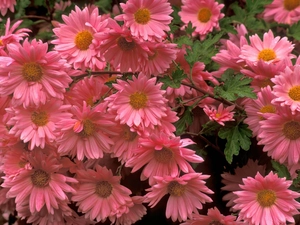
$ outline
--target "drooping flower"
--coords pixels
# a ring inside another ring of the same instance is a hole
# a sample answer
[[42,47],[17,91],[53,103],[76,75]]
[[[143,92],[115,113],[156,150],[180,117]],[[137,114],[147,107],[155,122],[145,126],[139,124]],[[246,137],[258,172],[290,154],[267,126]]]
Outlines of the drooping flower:
[[99,46],[101,41],[99,38],[95,39],[95,34],[102,35],[109,30],[107,27],[108,22],[107,20],[108,16],[102,15],[104,16],[99,15],[98,7],[86,7],[82,10],[77,6],[75,6],[75,12],[73,9],[69,15],[70,16],[63,15],[62,18],[64,22],[57,25],[53,30],[54,34],[58,37],[51,42],[55,45],[55,50],[59,52],[62,58],[66,59],[68,63],[72,64],[75,69],[80,69],[84,70],[88,69],[95,70],[100,69],[100,70],[105,68],[106,64],[104,60],[100,55]]
[[223,103],[222,103],[218,106],[217,110],[214,106],[210,107],[206,105],[205,105],[203,109],[206,114],[209,118],[210,120],[215,121],[221,125],[223,126],[225,125],[224,122],[229,121],[234,121],[234,117],[233,119],[234,114],[235,113],[231,111],[236,107],[234,105],[224,108]]
[[172,19],[170,15],[173,11],[168,0],[150,0],[146,1],[140,0],[130,0],[125,3],[119,3],[124,13],[115,17],[116,20],[124,21],[125,26],[129,28],[133,36],[147,40],[151,40],[155,39],[160,40],[165,36],[165,32],[170,31],[169,25]]
[[12,12],[14,12],[14,7],[17,3],[16,4],[16,0],[2,0],[0,4],[0,11],[2,16],[5,16],[8,10],[8,9]]
[[193,213],[197,213],[198,209],[202,209],[204,203],[208,202],[212,202],[212,199],[205,194],[211,194],[214,192],[205,186],[205,179],[210,177],[207,175],[203,175],[200,173],[187,173],[179,177],[165,176],[162,177],[158,176],[154,176],[155,184],[151,187],[145,190],[149,192],[145,196],[145,202],[148,202],[150,207],[154,207],[165,195],[169,194],[166,209],[166,218],[171,218],[174,223],[177,220],[181,222],[187,220],[188,218],[192,218]]
[[64,60],[62,60],[58,52],[53,51],[47,52],[48,48],[48,44],[34,39],[30,42],[26,39],[22,45],[16,44],[8,44],[7,47],[9,53],[8,57],[2,57],[11,59],[11,62],[2,67],[0,71],[0,80],[1,84],[0,89],[0,94],[5,95],[13,94],[13,100],[15,104],[19,105],[23,104],[24,108],[34,105],[44,104],[51,98],[63,99],[64,97],[65,90],[69,85],[72,80],[69,76],[66,71],[69,67]]
[[196,28],[194,32],[195,35],[199,34],[201,39],[204,39],[208,33],[212,32],[214,28],[219,30],[219,20],[225,16],[221,11],[225,4],[220,4],[214,0],[201,0],[197,1],[191,0],[183,0],[182,2],[183,4],[179,13],[181,20],[187,25],[190,21],[192,24],[192,26]]
[[104,222],[108,217],[113,216],[117,212],[120,207],[124,207],[123,212],[128,213],[129,208],[134,206],[131,196],[130,198],[131,191],[120,183],[121,176],[113,176],[113,172],[105,167],[103,167],[96,165],[95,171],[91,169],[85,170],[77,170],[77,177],[79,184],[76,189],[76,193],[72,197],[72,201],[75,201],[78,207],[79,211],[85,214],[85,217],[98,222]]
[[275,21],[278,23],[284,24],[288,24],[290,25],[296,23],[300,20],[300,2],[296,0],[273,0],[271,3],[265,6],[265,9],[262,15],[265,20],[269,22]]
[[116,120],[120,120],[120,124],[126,124],[130,127],[143,125],[143,127],[148,127],[152,124],[153,125],[158,125],[161,118],[166,116],[166,104],[167,100],[162,95],[166,92],[161,89],[162,83],[156,84],[156,77],[148,79],[146,76],[140,75],[137,77],[133,76],[131,80],[125,81],[118,79],[117,84],[113,84],[113,87],[119,91],[105,99],[108,101],[108,110],[113,110],[117,113]]
[[243,184],[239,186],[243,189],[240,191],[236,191],[233,193],[239,197],[233,201],[236,203],[233,207],[235,210],[239,210],[238,219],[243,220],[247,223],[253,224],[268,225],[270,224],[275,225],[286,224],[287,221],[293,223],[295,222],[293,216],[299,213],[300,203],[295,200],[295,199],[300,197],[300,194],[294,191],[288,189],[292,183],[292,181],[287,181],[286,178],[279,178],[277,174],[271,171],[269,174],[264,177],[258,172],[255,177],[248,177],[243,179]]
[[139,148],[135,149],[133,157],[127,161],[125,165],[128,167],[132,167],[132,173],[138,170],[144,166],[143,170],[141,174],[141,180],[145,180],[149,177],[149,183],[152,184],[154,183],[154,176],[162,176],[166,175],[175,176],[179,175],[180,170],[186,173],[195,172],[189,162],[200,163],[204,160],[199,156],[194,153],[196,152],[184,147],[195,143],[189,139],[180,139],[180,137],[168,137],[166,134],[162,133],[160,135],[156,134],[152,134],[150,137],[140,138],[139,141]]

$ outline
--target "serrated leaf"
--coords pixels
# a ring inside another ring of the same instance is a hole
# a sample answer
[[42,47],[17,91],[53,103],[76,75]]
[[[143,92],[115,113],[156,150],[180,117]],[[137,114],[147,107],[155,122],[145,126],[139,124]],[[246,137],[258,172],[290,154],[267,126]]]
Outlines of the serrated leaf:
[[272,160],[271,161],[272,165],[279,177],[283,178],[284,177],[288,179],[290,179],[290,174],[286,166],[282,164],[279,163],[279,162]]
[[193,41],[187,36],[181,36],[177,38],[176,37],[175,42],[178,46],[180,49],[182,46],[183,45],[189,45],[189,46],[193,45]]
[[221,79],[224,81],[224,85],[216,86],[214,89],[214,93],[217,95],[230,101],[234,101],[239,98],[244,97],[255,98],[257,97],[253,90],[250,86],[249,84],[251,83],[252,79],[244,76],[245,75],[240,74],[236,74],[236,75],[232,73],[232,70],[228,70],[223,74]]
[[17,3],[15,7],[16,9],[16,13],[14,14],[15,18],[20,18],[20,17],[25,15],[25,8],[27,8],[31,3],[31,1],[29,0],[21,0],[17,1]]
[[176,128],[176,132],[175,132],[177,136],[179,136],[183,134],[187,127],[189,125],[193,122],[193,118],[191,110],[192,110],[189,106],[185,111],[182,117],[176,122],[174,124]]
[[193,27],[192,23],[190,22],[189,22],[186,27],[185,30],[186,33],[190,35],[195,31],[196,27]]
[[164,83],[162,87],[164,89],[168,88],[166,87],[179,88],[181,85],[181,81],[185,78],[187,77],[183,70],[179,69],[178,69],[173,72],[171,78],[170,76],[166,76],[161,78],[160,81]]
[[220,138],[225,139],[227,140],[224,151],[225,157],[228,162],[228,163],[232,163],[233,155],[238,155],[241,148],[242,149],[246,151],[249,150],[251,144],[251,140],[250,139],[252,135],[252,133],[250,129],[249,131],[248,125],[241,123],[234,126],[229,126],[223,127],[219,130],[218,135]]
[[208,123],[202,125],[202,128],[201,133],[207,135],[212,136],[210,135],[215,135],[216,130],[220,128],[221,126],[220,124],[214,121],[211,121],[207,122]]

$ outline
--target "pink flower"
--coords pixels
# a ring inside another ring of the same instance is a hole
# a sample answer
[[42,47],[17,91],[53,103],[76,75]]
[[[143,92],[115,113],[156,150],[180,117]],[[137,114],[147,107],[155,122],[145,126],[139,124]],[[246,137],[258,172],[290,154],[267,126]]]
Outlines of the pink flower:
[[225,216],[222,213],[221,215],[220,211],[215,207],[213,208],[208,209],[207,215],[203,215],[193,214],[193,215],[192,219],[180,224],[181,225],[216,225],[220,224],[225,225],[241,225],[244,223],[240,222],[236,222],[236,216],[231,215]]
[[85,214],[85,217],[91,220],[96,219],[97,222],[103,222],[109,217],[115,215],[120,207],[124,207],[123,212],[128,213],[129,208],[133,206],[133,202],[130,196],[131,192],[128,188],[120,184],[121,176],[113,176],[112,171],[104,167],[97,165],[95,170],[87,169],[89,170],[77,170],[77,178],[80,183],[76,189],[76,193],[72,196],[72,201],[75,201],[77,206],[79,207],[79,211]]
[[113,84],[113,86],[118,92],[105,99],[108,101],[108,110],[116,111],[116,120],[120,120],[120,124],[126,124],[130,127],[143,125],[144,127],[148,127],[151,125],[159,125],[162,117],[166,116],[166,104],[167,100],[163,96],[165,91],[161,90],[162,83],[156,84],[156,78],[152,78],[148,79],[146,76],[140,75],[137,78],[133,75],[132,80],[125,81],[118,79],[117,84]]
[[285,71],[280,73],[279,75],[271,79],[271,81],[275,84],[273,88],[273,92],[275,96],[276,96],[272,102],[272,103],[276,104],[277,103],[281,105],[282,106],[287,105],[285,106],[289,106],[293,114],[300,111],[300,65],[295,65],[293,69],[286,67]]
[[217,109],[213,106],[212,105],[210,109],[209,106],[205,105],[203,109],[204,111],[211,121],[215,121],[221,125],[223,126],[225,125],[224,122],[229,121],[234,121],[233,115],[234,117],[234,112],[230,112],[236,107],[234,105],[224,108],[223,103],[220,103]]
[[166,217],[171,218],[174,223],[177,219],[179,222],[187,220],[187,218],[192,218],[193,213],[198,213],[198,209],[202,209],[202,204],[208,202],[212,202],[212,199],[205,194],[211,194],[214,192],[205,186],[205,179],[210,177],[207,175],[203,175],[200,173],[189,173],[181,176],[181,177],[164,176],[162,177],[158,176],[154,176],[155,184],[151,187],[145,190],[149,192],[145,196],[145,202],[149,202],[149,205],[152,209],[165,195],[169,194],[166,209]]
[[141,174],[141,180],[145,180],[149,177],[149,183],[152,184],[154,183],[154,176],[162,176],[166,175],[175,176],[179,175],[180,170],[186,173],[195,172],[189,163],[189,162],[196,163],[200,163],[204,160],[199,156],[194,153],[196,152],[184,147],[190,145],[194,143],[189,139],[180,139],[180,137],[168,137],[165,133],[160,133],[160,135],[153,134],[149,137],[141,138],[139,140],[139,148],[135,149],[133,157],[127,161],[125,165],[128,167],[133,167],[131,172],[135,172],[144,166],[143,170]]
[[77,159],[82,160],[86,157],[89,159],[95,159],[102,158],[104,152],[109,152],[110,148],[113,143],[110,136],[118,134],[114,130],[115,122],[113,121],[114,117],[106,112],[106,104],[100,104],[93,108],[89,106],[88,107],[85,101],[82,107],[73,105],[70,112],[73,114],[73,117],[67,120],[62,120],[58,125],[59,130],[60,128],[61,133],[60,137],[56,141],[58,145],[58,152],[63,155],[69,155],[72,157],[77,157]]
[[[170,31],[169,25],[172,19],[170,15],[173,11],[170,4],[167,0],[150,0],[146,1],[140,0],[130,0],[125,3],[119,3],[124,13],[115,17],[116,20],[123,21],[126,27],[130,28],[132,35],[136,37],[140,37],[145,40],[149,40],[156,39],[161,40],[165,36],[165,32]],[[159,7],[156,6],[159,5]]]
[[182,0],[183,4],[179,13],[181,20],[187,25],[190,21],[192,24],[192,26],[196,28],[194,32],[195,35],[199,34],[201,39],[201,40],[205,38],[207,34],[213,31],[213,28],[219,29],[219,20],[225,16],[221,11],[225,4],[220,4],[213,0],[200,0],[196,1],[192,0]]
[[239,220],[243,220],[247,223],[254,224],[267,225],[271,224],[276,225],[284,224],[288,221],[293,223],[294,221],[293,215],[299,214],[298,209],[300,208],[300,204],[295,199],[300,197],[300,194],[294,191],[288,189],[292,183],[292,181],[287,181],[286,178],[279,178],[277,174],[274,174],[272,171],[264,177],[258,172],[254,178],[248,177],[243,179],[243,185],[240,186],[242,190],[233,192],[239,197],[233,201],[237,204],[232,207],[236,210],[240,210],[238,218]]
[[17,3],[16,4],[16,0],[2,0],[0,4],[0,11],[2,16],[5,16],[7,12],[8,8],[11,12],[14,12],[14,7]]
[[103,35],[104,33],[108,31],[107,26],[108,21],[107,20],[108,17],[104,15],[103,16],[99,15],[98,8],[96,7],[92,7],[90,8],[86,7],[82,10],[77,6],[75,6],[75,12],[73,9],[69,15],[70,16],[63,15],[62,18],[65,24],[58,24],[53,30],[58,39],[51,41],[55,46],[55,50],[59,52],[62,58],[66,59],[68,63],[72,64],[75,69],[80,69],[84,70],[89,69],[93,70],[100,69],[104,69],[106,65],[104,59],[100,57],[99,45],[101,40],[95,38],[95,34]]
[[298,113],[293,115],[288,107],[279,107],[277,113],[269,116],[264,120],[260,121],[261,126],[260,131],[258,135],[259,140],[258,145],[264,145],[263,150],[265,152],[275,160],[279,161],[281,163],[287,162],[290,166],[291,165],[298,163],[300,159],[300,114]]
[[47,52],[48,48],[48,44],[34,39],[30,42],[26,39],[22,46],[17,44],[8,44],[7,48],[9,52],[9,58],[11,62],[1,68],[0,73],[0,80],[1,84],[0,89],[0,94],[5,95],[13,94],[13,100],[15,104],[19,105],[23,104],[24,108],[34,105],[44,104],[51,98],[63,99],[65,90],[69,85],[72,80],[65,71],[69,67],[56,51]]
[[243,45],[241,49],[241,53],[240,58],[246,61],[249,61],[255,64],[261,60],[268,64],[277,62],[285,59],[286,57],[291,59],[295,57],[291,52],[294,48],[294,44],[288,41],[287,37],[280,38],[280,36],[275,37],[270,29],[269,32],[263,34],[263,42],[257,34],[253,35],[249,37],[250,41],[250,45]]
[[287,24],[292,25],[290,24],[297,23],[300,19],[300,5],[299,1],[289,0],[273,0],[271,4],[266,5],[263,14],[263,19],[264,19],[270,22],[272,21],[276,21],[278,23]]

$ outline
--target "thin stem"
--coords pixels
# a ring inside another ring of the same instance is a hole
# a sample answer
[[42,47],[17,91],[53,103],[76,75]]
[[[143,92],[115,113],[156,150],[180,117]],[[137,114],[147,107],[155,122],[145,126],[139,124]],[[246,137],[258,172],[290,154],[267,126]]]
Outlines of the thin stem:
[[12,23],[14,23],[19,20],[30,19],[38,19],[43,20],[47,22],[51,23],[51,19],[47,17],[42,16],[30,15],[25,15],[27,16],[23,16],[19,18],[13,20]]

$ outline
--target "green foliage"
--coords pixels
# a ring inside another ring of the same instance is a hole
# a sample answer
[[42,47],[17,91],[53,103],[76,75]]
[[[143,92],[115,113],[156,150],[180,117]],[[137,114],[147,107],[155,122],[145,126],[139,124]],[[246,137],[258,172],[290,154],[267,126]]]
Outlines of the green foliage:
[[179,69],[173,71],[172,76],[165,76],[160,79],[160,81],[164,83],[162,87],[164,89],[168,88],[166,87],[179,88],[181,84],[181,82],[182,80],[187,77],[183,70]]
[[299,22],[294,24],[288,28],[287,29],[287,35],[290,37],[292,37],[297,40],[300,40],[300,20]]
[[192,24],[193,23],[189,22],[185,29],[186,34],[191,35],[192,35],[193,31],[194,32],[196,28],[192,26]]
[[112,0],[97,0],[99,1],[95,1],[94,4],[95,5],[99,7],[99,9],[105,13],[110,13],[111,11]]
[[230,70],[226,70],[224,74],[222,75],[221,79],[224,83],[222,85],[214,87],[214,93],[217,95],[230,101],[234,101],[238,99],[238,98],[245,97],[253,98],[253,99],[257,97],[253,90],[249,85],[251,83],[252,79],[244,76],[245,75],[239,74],[234,74],[233,70],[229,69]]
[[192,107],[187,107],[182,117],[174,124],[176,128],[176,132],[175,132],[177,136],[179,136],[183,134],[186,129],[188,125],[192,124],[193,120]]
[[181,45],[186,45],[190,46],[194,44],[193,43],[192,39],[187,36],[179,36],[179,37],[175,39],[175,42],[178,46],[180,48],[183,46]]
[[172,19],[173,18],[170,25],[170,33],[174,33],[180,28],[181,20],[179,15],[178,14],[179,10],[180,12],[180,8],[176,6],[172,6],[173,11],[171,15]]
[[231,164],[232,163],[233,155],[238,155],[240,150],[241,149],[245,150],[249,150],[251,144],[251,140],[250,139],[252,135],[252,131],[248,128],[248,125],[241,123],[233,125],[232,124],[228,124],[224,127],[221,128],[218,133],[218,136],[223,139],[226,139],[226,143],[224,151],[225,157],[227,161]]
[[290,174],[286,166],[282,164],[279,163],[279,162],[272,160],[271,159],[272,167],[276,170],[276,174],[277,173],[279,177],[283,178],[284,177],[288,179],[291,179]]
[[34,0],[34,5],[39,6],[43,6],[45,2],[44,0]]
[[220,124],[214,121],[209,121],[203,125],[202,124],[202,128],[201,133],[207,135],[211,136],[214,135],[215,135],[216,130],[218,130],[221,126]]
[[15,18],[20,18],[20,17],[25,15],[25,8],[29,6],[31,2],[30,0],[18,0],[16,6],[15,5],[16,11],[15,15],[14,13]]

